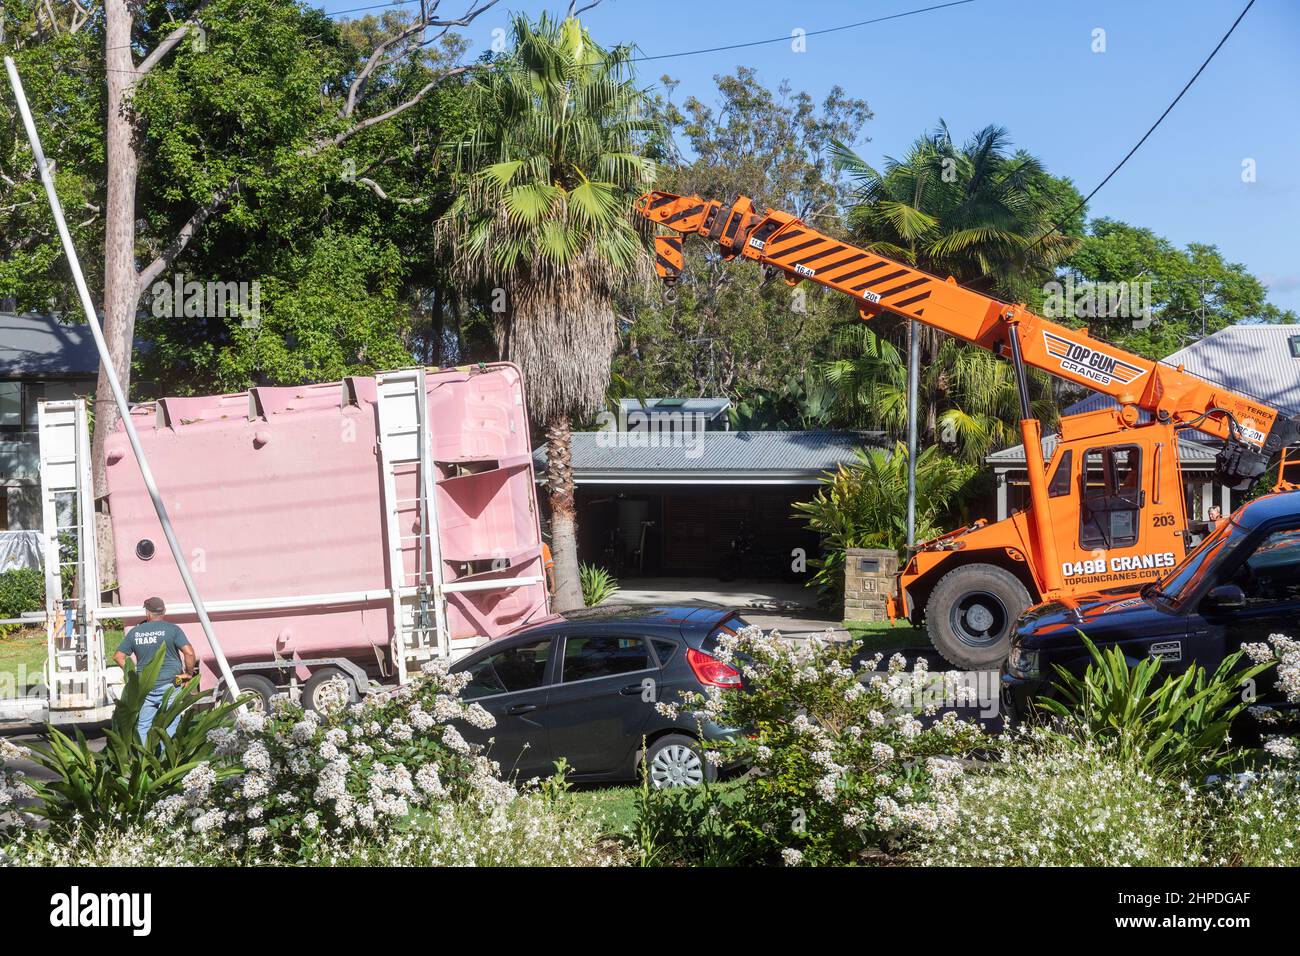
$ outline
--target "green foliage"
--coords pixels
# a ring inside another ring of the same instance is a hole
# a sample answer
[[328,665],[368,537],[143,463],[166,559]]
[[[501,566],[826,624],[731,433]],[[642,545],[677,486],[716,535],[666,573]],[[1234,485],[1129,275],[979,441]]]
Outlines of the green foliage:
[[700,786],[655,788],[650,783],[648,771],[643,766],[640,785],[636,792],[633,831],[638,867],[655,867],[676,865],[732,867],[753,861],[751,841],[741,837],[733,820],[719,811],[719,807],[734,805],[741,791],[709,782],[707,776]]
[[25,613],[42,611],[45,603],[45,588],[43,571],[35,568],[13,568],[0,574],[0,618],[18,617]]
[[[934,357],[924,358],[918,376],[918,426],[922,444],[937,444],[971,464],[981,464],[988,453],[1018,440],[1020,412],[1018,389],[1012,365],[977,347],[945,336],[934,345]],[[900,440],[907,432],[907,350],[886,337],[887,324],[880,333],[860,322],[838,329],[835,345],[838,354],[824,366],[824,377],[834,390],[837,418],[860,428],[877,428]],[[1031,409],[1048,429],[1056,419],[1057,409],[1051,397],[1049,377],[1030,371]],[[905,329],[895,326],[894,331],[905,333]]]
[[1095,334],[1151,359],[1161,359],[1204,335],[1243,321],[1297,322],[1296,313],[1279,309],[1267,302],[1267,287],[1241,264],[1228,262],[1214,245],[1194,242],[1182,249],[1148,229],[1105,218],[1093,221],[1079,248],[1067,259],[1067,274],[1076,282],[1076,294],[1086,293],[1091,283],[1151,282],[1152,323],[1138,329],[1129,317],[1079,316]]
[[[842,596],[845,554],[847,548],[888,548],[900,551],[906,546],[907,447],[899,442],[893,449],[875,448],[856,452],[857,462],[822,478],[820,489],[811,501],[795,503],[795,510],[806,517],[808,527],[822,536],[822,557],[811,562],[816,569],[812,580],[825,595]],[[916,534],[919,541],[939,533],[946,511],[971,476],[976,466],[962,464],[943,453],[938,447],[922,448],[917,460]]]
[[728,409],[729,424],[732,430],[815,430],[830,426],[836,395],[835,388],[810,369],[801,376],[790,375],[779,388],[755,390]]
[[1147,658],[1131,666],[1119,645],[1101,651],[1087,637],[1081,634],[1092,661],[1081,678],[1056,665],[1060,680],[1054,685],[1061,698],[1045,697],[1040,702],[1047,711],[1079,727],[1088,736],[1114,741],[1118,758],[1158,774],[1203,778],[1206,774],[1218,772],[1243,759],[1243,752],[1230,748],[1228,737],[1233,721],[1253,700],[1242,688],[1252,686],[1253,679],[1274,665],[1272,661],[1241,668],[1242,651],[1226,656],[1212,674],[1196,663],[1179,675],[1165,675],[1159,658]]
[[700,862],[723,864],[852,864],[889,841],[908,837],[914,829],[936,826],[942,810],[935,800],[947,779],[961,770],[953,758],[968,754],[982,739],[978,726],[958,720],[952,711],[927,726],[918,717],[927,711],[929,696],[956,692],[940,674],[932,686],[922,663],[910,672],[900,655],[885,664],[879,654],[857,660],[853,644],[815,640],[797,643],[752,627],[723,639],[714,654],[742,671],[745,691],[688,697],[678,708],[722,726],[746,728],[744,734],[706,743],[708,759],[753,770],[733,787],[713,786],[682,794],[652,795],[644,790],[637,828],[645,863]]
[[[792,289],[779,282],[762,283],[757,269],[749,261],[723,262],[697,249],[686,257],[676,306],[664,307],[658,287],[624,289],[619,301],[624,330],[615,368],[634,382],[637,395],[723,396],[765,405],[764,392],[777,401],[791,379],[804,377],[810,357],[824,350],[833,322],[851,315],[842,297],[806,283]],[[826,148],[833,139],[855,141],[872,115],[867,103],[834,87],[820,103],[783,83],[775,89],[765,86],[752,68],[741,67],[733,74],[715,76],[716,103],[690,97],[681,106],[670,101],[677,82],[665,77],[670,99],[655,102],[655,113],[673,137],[662,145],[656,189],[723,199],[738,193],[752,197],[756,203],[795,211],[820,228],[839,233],[839,209],[846,190]]]
[[[204,763],[211,764],[218,779],[236,775],[239,767],[217,761],[209,732],[227,725],[236,704],[229,703],[209,708],[195,707],[200,695],[197,679],[167,692],[143,743],[137,736],[138,715],[160,672],[166,655],[159,654],[141,671],[129,666],[122,695],[115,709],[102,751],[93,749],[79,727],[74,740],[53,726],[47,726],[48,743],[30,746],[31,759],[54,778],[29,782],[39,801],[32,811],[63,830],[80,825],[89,835],[106,826],[119,827],[141,823],[156,803],[184,791],[186,775]],[[175,736],[168,735],[167,728],[179,716],[180,720]]]
[[585,606],[589,607],[598,605],[609,599],[620,590],[620,586],[612,574],[604,568],[582,562],[580,566],[580,582]]

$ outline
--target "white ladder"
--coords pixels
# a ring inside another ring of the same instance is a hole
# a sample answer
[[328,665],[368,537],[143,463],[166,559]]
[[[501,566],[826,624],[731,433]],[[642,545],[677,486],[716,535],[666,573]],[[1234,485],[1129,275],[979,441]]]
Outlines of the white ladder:
[[[393,619],[392,658],[398,683],[404,683],[428,659],[449,656],[451,649],[446,617],[441,550],[437,530],[436,477],[427,418],[426,374],[423,367],[376,374],[376,401],[378,417],[378,451],[380,455],[387,534],[389,579]],[[415,497],[399,499],[398,478],[414,477]],[[401,518],[411,512],[410,505],[415,505],[416,529],[411,532]],[[408,542],[415,542],[415,567],[408,570],[406,555]]]
[[[96,618],[100,595],[96,554],[94,498],[88,465],[91,459],[85,401],[44,401],[37,406],[42,510],[42,541],[46,591],[47,655],[46,671],[51,717],[58,711],[84,711],[108,704],[102,631]],[[65,594],[63,568],[74,568],[76,592]],[[65,545],[76,550],[69,561],[64,554]]]

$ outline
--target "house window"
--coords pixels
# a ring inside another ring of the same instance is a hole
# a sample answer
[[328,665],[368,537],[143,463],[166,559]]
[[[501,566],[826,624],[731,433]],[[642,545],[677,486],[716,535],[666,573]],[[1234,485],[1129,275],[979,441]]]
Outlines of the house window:
[[1300,358],[1300,335],[1291,335],[1288,340],[1291,356],[1294,358]]

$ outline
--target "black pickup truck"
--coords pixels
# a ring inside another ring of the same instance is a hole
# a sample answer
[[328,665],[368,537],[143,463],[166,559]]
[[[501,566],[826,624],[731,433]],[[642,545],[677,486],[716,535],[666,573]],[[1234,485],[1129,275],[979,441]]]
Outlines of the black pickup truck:
[[1162,579],[1135,589],[1112,589],[1092,595],[1047,602],[1030,609],[1020,618],[1003,671],[1004,700],[1013,719],[1024,714],[1028,702],[1050,689],[1057,676],[1053,664],[1081,675],[1090,659],[1078,633],[1082,632],[1100,648],[1119,645],[1130,662],[1157,656],[1172,674],[1196,663],[1211,670],[1244,643],[1265,642],[1271,633],[1300,638],[1300,490],[1270,494],[1244,504]]

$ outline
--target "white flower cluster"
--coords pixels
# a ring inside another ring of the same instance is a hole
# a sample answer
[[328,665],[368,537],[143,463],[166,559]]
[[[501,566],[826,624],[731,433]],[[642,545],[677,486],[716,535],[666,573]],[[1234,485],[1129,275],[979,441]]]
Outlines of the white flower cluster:
[[906,832],[935,832],[951,824],[957,815],[950,792],[963,767],[955,758],[967,752],[981,736],[979,728],[950,712],[935,720],[932,707],[916,708],[911,702],[936,696],[933,688],[947,686],[919,660],[911,666],[903,656],[863,655],[850,659],[850,648],[829,634],[806,640],[786,640],[777,632],[748,628],[721,638],[714,654],[741,671],[746,683],[746,694],[722,693],[686,701],[676,707],[703,710],[721,725],[754,728],[754,734],[724,744],[738,760],[763,770],[751,785],[763,794],[755,800],[756,815],[763,817],[765,798],[789,800],[789,794],[805,794],[789,806],[791,818],[802,822],[781,840],[789,843],[780,857],[788,866],[803,863],[810,835],[800,828],[813,826],[834,831],[819,834],[856,852],[867,842]]
[[320,715],[278,698],[267,715],[240,712],[232,727],[217,728],[208,736],[219,758],[240,764],[243,773],[223,781],[214,767],[203,763],[184,778],[184,792],[160,802],[149,813],[150,822],[165,827],[181,824],[232,849],[245,848],[274,856],[285,848],[325,839],[333,841],[374,837],[419,808],[433,809],[455,797],[486,812],[511,802],[518,793],[497,777],[494,764],[462,736],[453,721],[485,729],[495,721],[481,706],[460,701],[463,675],[450,675],[439,661],[409,685]]
[[[1242,643],[1242,649],[1250,659],[1257,663],[1276,661],[1276,686],[1290,704],[1300,704],[1300,642],[1281,634],[1271,634],[1266,642]],[[1265,740],[1264,749],[1271,756],[1282,761],[1295,761],[1300,759],[1300,745],[1294,737],[1280,736],[1270,736]],[[1276,709],[1257,704],[1249,709],[1250,714],[1262,724],[1275,727],[1286,722],[1286,718]]]
[[7,764],[25,758],[25,750],[5,738],[0,738],[0,815],[13,811],[19,801],[31,795],[32,791],[24,779],[25,774],[21,771],[12,769]]

